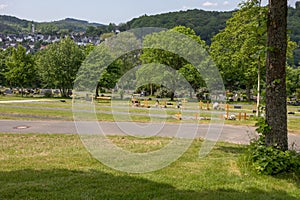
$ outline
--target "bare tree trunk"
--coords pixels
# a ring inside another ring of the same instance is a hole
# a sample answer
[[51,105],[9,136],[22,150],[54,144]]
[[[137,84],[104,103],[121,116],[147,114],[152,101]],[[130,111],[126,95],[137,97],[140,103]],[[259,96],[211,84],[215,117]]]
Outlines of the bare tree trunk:
[[101,84],[97,83],[95,94],[95,97],[99,97],[99,93],[100,85]]
[[154,84],[150,83],[150,96],[153,96],[153,85]]
[[247,82],[246,88],[246,92],[247,100],[250,101],[251,97],[251,93],[249,84]]
[[266,88],[266,119],[267,123],[271,126],[271,130],[266,136],[266,145],[272,145],[277,144],[283,150],[288,149],[287,128],[287,118],[286,95],[286,60],[287,38],[287,0],[269,0],[269,7],[267,28],[268,32],[268,39],[267,44],[268,48],[267,55]]

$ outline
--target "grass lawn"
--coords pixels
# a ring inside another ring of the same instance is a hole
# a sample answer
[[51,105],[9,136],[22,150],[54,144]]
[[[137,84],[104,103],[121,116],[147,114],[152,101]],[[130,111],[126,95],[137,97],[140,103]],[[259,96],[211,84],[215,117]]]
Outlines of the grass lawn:
[[[207,157],[199,159],[198,153],[202,143],[201,140],[196,140],[187,152],[178,160],[162,170],[144,174],[131,174],[113,170],[103,165],[92,157],[83,146],[78,135],[62,135],[28,134],[21,135],[13,134],[0,134],[0,199],[130,199],[186,199],[190,200],[197,199],[238,199],[262,199],[266,200],[270,199],[295,200],[300,199],[300,179],[296,175],[287,174],[274,177],[270,176],[258,176],[244,168],[240,170],[238,166],[239,156],[244,151],[244,146],[225,143],[219,143]],[[156,138],[144,139],[128,137],[110,137],[116,144],[133,152],[145,152],[156,149],[169,142],[169,138]]]

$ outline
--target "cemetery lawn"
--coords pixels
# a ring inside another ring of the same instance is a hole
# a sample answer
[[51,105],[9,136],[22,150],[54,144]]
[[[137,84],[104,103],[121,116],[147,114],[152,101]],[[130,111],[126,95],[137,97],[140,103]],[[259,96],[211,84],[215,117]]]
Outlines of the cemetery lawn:
[[[238,167],[239,157],[244,150],[244,146],[225,143],[218,143],[207,157],[199,158],[198,153],[202,144],[202,140],[195,140],[191,147],[181,158],[165,168],[158,171],[142,174],[132,174],[113,170],[103,165],[89,154],[82,144],[78,135],[17,134],[0,134],[0,199],[164,199],[185,199],[189,200],[196,199],[227,199],[231,200],[250,199],[262,199],[267,200],[272,199],[295,200],[300,198],[300,181],[299,176],[292,174],[287,174],[274,177],[270,176],[256,175],[245,167],[241,169]],[[137,152],[147,152],[160,148],[169,142],[171,138],[153,138],[145,139],[129,137],[112,136],[111,140],[118,145],[130,151]]]
[[[72,99],[57,99],[35,98],[7,97],[0,96],[0,121],[1,119],[16,120],[65,120],[69,121],[73,120],[72,105]],[[125,105],[128,109],[128,101],[116,101],[114,111],[127,113],[129,111],[131,115],[132,120],[138,122],[149,122],[166,120],[166,122],[173,123],[188,122],[195,122],[195,119],[186,119],[180,121],[176,119],[176,114],[178,113],[178,109],[173,108],[161,109],[157,108],[150,111],[146,108],[133,108],[129,105],[129,110],[125,108],[121,107]],[[95,107],[97,111],[97,119],[100,121],[114,121],[114,117],[111,113],[111,102],[102,102],[100,103],[95,103]],[[288,112],[293,112],[296,114],[289,115],[288,124],[289,132],[300,134],[299,126],[300,124],[300,107],[292,106],[288,106]],[[256,122],[255,117],[248,117],[247,120],[243,120],[243,114],[241,114],[242,118],[241,121],[237,120],[226,120],[224,124],[254,126]],[[235,114],[238,118],[238,113],[247,113],[248,116],[253,115],[252,112],[254,105],[246,105],[242,104],[242,109],[233,109],[233,105],[229,114]],[[28,102],[24,103],[16,102],[3,104],[1,101],[7,101],[10,100],[42,100],[39,102]],[[184,105],[186,109],[193,110],[197,109],[197,103],[188,103]],[[167,118],[155,117],[151,118],[147,116],[149,113],[154,114],[167,114]],[[203,111],[199,111],[199,117],[211,117],[209,113]],[[198,123],[210,123],[210,120],[202,120]],[[149,105],[153,106],[156,103],[149,101]],[[82,116],[90,115],[83,112]],[[190,114],[192,118],[195,118],[194,114]],[[217,118],[223,115],[216,115]]]

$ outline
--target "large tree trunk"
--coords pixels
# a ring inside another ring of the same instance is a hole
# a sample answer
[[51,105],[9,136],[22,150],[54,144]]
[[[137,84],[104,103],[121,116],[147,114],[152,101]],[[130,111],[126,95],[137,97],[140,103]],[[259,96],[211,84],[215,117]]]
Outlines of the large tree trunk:
[[266,119],[267,123],[271,126],[271,130],[266,136],[266,145],[272,145],[277,144],[283,150],[288,149],[287,128],[287,119],[286,96],[286,59],[287,37],[287,0],[269,0],[269,8],[267,29],[268,31],[268,39],[267,43],[268,47],[267,57],[266,96]]

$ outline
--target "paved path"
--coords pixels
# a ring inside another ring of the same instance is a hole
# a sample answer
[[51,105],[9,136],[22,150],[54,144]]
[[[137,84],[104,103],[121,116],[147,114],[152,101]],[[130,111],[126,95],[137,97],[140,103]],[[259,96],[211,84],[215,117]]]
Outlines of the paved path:
[[45,99],[32,100],[34,99],[30,100],[8,100],[0,101],[0,104],[4,104],[15,103],[25,103],[38,102],[53,101],[55,100]]
[[[255,127],[245,126],[241,126],[225,125],[222,127],[219,125],[199,124],[199,126],[188,124],[155,124],[122,122],[118,123],[108,122],[99,122],[100,127],[106,135],[125,135],[123,134],[138,136],[136,135],[151,136],[163,136],[172,137],[177,135],[178,133],[180,137],[194,137],[195,130],[196,132],[195,138],[213,138],[218,140],[240,144],[248,144],[250,140],[256,136]],[[65,134],[77,134],[78,130],[82,133],[88,133],[93,132],[93,127],[97,130],[98,126],[96,127],[94,122],[80,122],[77,124],[71,121],[24,121],[4,120],[0,120],[0,132],[9,133],[24,133]],[[289,134],[289,141],[290,145],[295,144],[296,149],[300,151],[300,135]],[[209,134],[207,135],[208,130],[210,130]]]

